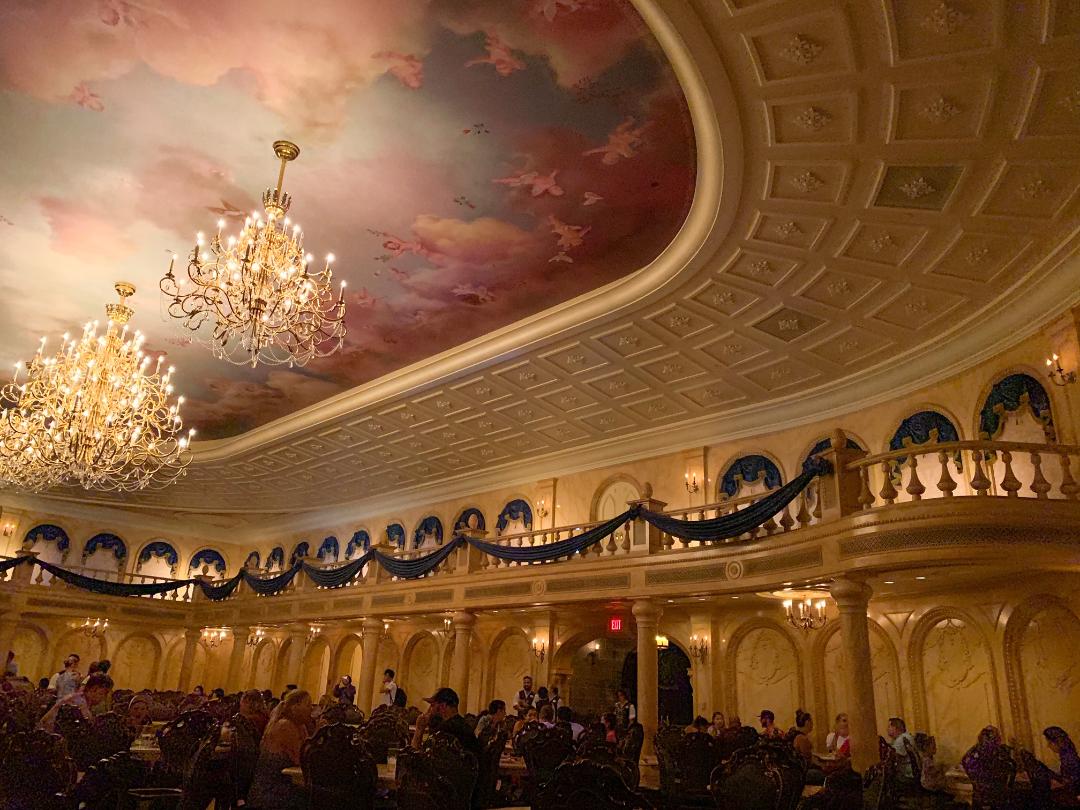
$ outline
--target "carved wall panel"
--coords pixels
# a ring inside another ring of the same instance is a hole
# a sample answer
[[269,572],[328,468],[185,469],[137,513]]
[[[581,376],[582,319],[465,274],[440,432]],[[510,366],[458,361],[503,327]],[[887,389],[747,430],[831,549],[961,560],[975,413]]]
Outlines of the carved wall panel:
[[521,687],[522,678],[531,672],[533,658],[529,643],[524,636],[516,633],[505,638],[497,649],[494,667],[493,690],[492,698],[506,700],[508,708],[512,706],[516,693]]
[[926,632],[921,651],[921,662],[928,729],[923,729],[936,736],[940,761],[954,764],[974,742],[980,729],[989,724],[998,725],[1000,721],[994,688],[992,663],[984,639],[978,630],[959,617],[949,616],[938,621]]
[[403,672],[399,682],[406,689],[410,704],[420,706],[423,698],[432,695],[439,686],[438,667],[438,644],[432,636],[425,634],[416,640],[408,652],[407,659],[403,664]]
[[273,641],[265,641],[256,648],[251,665],[251,676],[250,687],[262,690],[269,689],[278,694],[278,686],[274,681],[274,669],[276,654],[276,649]]
[[158,642],[146,636],[129,636],[123,640],[112,654],[112,668],[109,673],[116,684],[134,690],[154,687],[157,682],[156,678],[161,656]]
[[29,678],[36,685],[37,680],[42,677],[51,676],[53,671],[48,669],[48,651],[46,637],[33,628],[24,626],[17,629],[14,635],[11,648],[15,652],[19,675]]
[[[877,727],[882,730],[886,728],[888,717],[902,714],[900,691],[900,677],[896,654],[888,638],[871,624],[870,641]],[[834,631],[826,642],[821,669],[817,676],[824,685],[826,715],[815,720],[816,728],[832,730],[835,715],[849,710],[850,703],[846,680],[841,674],[846,671],[840,632]]]
[[1060,725],[1073,735],[1080,731],[1077,724],[1080,713],[1080,621],[1071,611],[1059,606],[1052,606],[1035,615],[1023,632],[1019,653],[1032,738],[1036,755],[1045,761],[1054,762],[1055,758],[1046,744],[1041,732],[1050,725]]
[[328,642],[322,637],[309,644],[304,656],[299,686],[310,693],[313,702],[317,702],[327,690],[330,666],[330,648]]
[[794,724],[794,713],[800,706],[800,689],[797,653],[790,640],[778,630],[767,627],[757,627],[746,633],[739,641],[735,650],[735,690],[737,710],[744,725],[757,726],[757,717],[763,709],[769,709],[775,713],[777,725],[786,728]]

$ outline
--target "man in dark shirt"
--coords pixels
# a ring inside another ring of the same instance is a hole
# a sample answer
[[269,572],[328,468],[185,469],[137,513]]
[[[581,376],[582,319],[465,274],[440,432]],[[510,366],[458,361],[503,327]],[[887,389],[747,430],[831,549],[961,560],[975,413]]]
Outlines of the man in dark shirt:
[[[436,691],[434,695],[424,700],[430,704],[428,712],[417,718],[415,732],[411,744],[413,748],[420,748],[426,731],[430,727],[434,728],[437,724],[438,731],[448,734],[458,739],[464,749],[478,755],[482,752],[476,736],[459,712],[459,698],[455,691],[447,687],[442,687]],[[439,718],[439,723],[431,723],[435,717]]]

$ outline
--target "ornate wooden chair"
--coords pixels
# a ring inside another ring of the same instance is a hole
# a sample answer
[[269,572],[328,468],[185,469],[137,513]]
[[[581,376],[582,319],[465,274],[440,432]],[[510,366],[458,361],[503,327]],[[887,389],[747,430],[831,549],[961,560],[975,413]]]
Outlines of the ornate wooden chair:
[[228,721],[234,731],[228,758],[231,787],[231,805],[235,807],[238,801],[245,800],[254,778],[254,772],[258,757],[260,739],[258,729],[252,721],[240,714],[236,714]]
[[0,806],[8,810],[52,810],[57,806],[57,794],[66,794],[74,783],[75,769],[67,754],[65,742],[61,736],[37,730],[26,732],[18,732],[0,737]]
[[387,762],[388,752],[392,749],[404,749],[408,744],[408,726],[405,722],[403,713],[391,711],[389,707],[381,707],[387,711],[373,711],[369,720],[360,729],[361,736],[379,765]]
[[799,810],[863,810],[863,778],[849,767],[835,771],[827,776],[822,790],[811,797],[802,800],[799,806]]
[[665,723],[659,727],[654,737],[654,745],[660,773],[660,788],[665,794],[671,792],[675,786],[674,781],[678,766],[673,757],[675,748],[680,743],[685,732],[682,728],[669,725]]
[[530,780],[535,790],[546,784],[560,765],[575,755],[572,739],[559,729],[541,727],[522,741],[522,749]]
[[790,747],[783,744],[761,743],[753,748],[745,747],[735,752],[729,760],[713,769],[708,790],[718,806],[738,810],[794,810],[800,800],[805,778],[803,765]]
[[558,767],[549,782],[538,790],[532,806],[538,810],[637,810],[651,810],[652,806],[648,801],[630,789],[615,771],[601,764],[585,760],[564,763]]
[[[102,810],[116,808],[125,808],[130,805],[125,800],[130,790],[141,788],[147,783],[150,769],[146,763],[134,758],[127,751],[104,758],[90,767],[76,785],[69,797],[73,807],[85,810]],[[180,791],[175,791],[175,799],[180,799]]]
[[669,732],[663,736],[657,734],[657,755],[661,773],[661,788],[666,797],[679,804],[707,806],[711,803],[709,795],[710,776],[720,762],[719,748],[714,737],[701,732],[687,733],[679,731],[677,736]]
[[364,713],[357,707],[353,704],[343,704],[339,703],[330,706],[323,710],[321,717],[328,723],[343,723],[351,725],[361,725],[364,721]]
[[610,768],[617,772],[625,784],[633,790],[637,790],[640,782],[640,769],[637,761],[622,756],[613,745],[608,744],[607,746],[592,746],[583,750],[579,750],[573,762],[587,761]]
[[425,740],[422,751],[430,760],[437,773],[442,775],[450,790],[450,802],[455,807],[470,808],[478,776],[478,761],[475,755],[465,750],[457,738],[447,734],[436,732]]
[[94,734],[94,727],[92,721],[86,719],[78,708],[72,705],[64,705],[59,708],[55,723],[55,731],[63,737],[69,754],[73,760],[78,771],[84,771],[98,759],[98,749]]
[[129,750],[135,736],[122,715],[116,712],[111,711],[94,718],[92,731],[96,746],[96,759],[102,759]]
[[606,741],[606,733],[604,727],[601,723],[589,723],[579,737],[577,743],[578,752],[580,753],[595,746],[602,747],[606,747],[615,745]]
[[398,807],[413,810],[451,810],[446,801],[450,791],[445,779],[437,772],[432,759],[428,753],[409,749],[401,752],[397,760],[397,799]]
[[880,761],[867,769],[863,775],[864,807],[868,810],[892,810],[899,805],[898,792],[899,761],[897,752],[883,738],[879,736],[879,747]]
[[525,743],[544,728],[536,721],[532,721],[525,724],[513,739],[513,748],[516,753],[523,754]]
[[195,750],[183,769],[182,796],[179,806],[181,810],[204,810],[218,795],[229,795],[229,784],[224,784],[226,773],[215,761],[216,749],[220,740],[221,724],[214,723],[196,745]]
[[186,767],[202,740],[219,723],[209,713],[196,710],[181,714],[158,731],[157,738],[161,753],[161,758],[155,765],[153,778],[157,785],[165,787],[175,787],[180,785]]
[[374,806],[378,775],[376,763],[371,751],[355,727],[341,723],[334,723],[321,728],[304,744],[301,754],[301,764],[310,800],[310,810],[368,810]]
[[642,725],[635,720],[628,727],[623,735],[618,741],[617,745],[619,753],[623,758],[630,760],[636,763],[639,761],[644,739],[644,729]]

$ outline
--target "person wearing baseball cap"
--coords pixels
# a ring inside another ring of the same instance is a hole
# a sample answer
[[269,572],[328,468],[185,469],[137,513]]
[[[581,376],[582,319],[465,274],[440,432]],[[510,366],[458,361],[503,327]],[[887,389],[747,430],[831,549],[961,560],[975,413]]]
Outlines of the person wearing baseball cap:
[[436,731],[456,737],[465,749],[477,755],[481,753],[480,745],[474,733],[459,712],[459,698],[456,692],[448,687],[441,687],[432,696],[424,699],[429,705],[428,711],[417,718],[415,731],[411,744],[413,748],[420,748],[426,731]]

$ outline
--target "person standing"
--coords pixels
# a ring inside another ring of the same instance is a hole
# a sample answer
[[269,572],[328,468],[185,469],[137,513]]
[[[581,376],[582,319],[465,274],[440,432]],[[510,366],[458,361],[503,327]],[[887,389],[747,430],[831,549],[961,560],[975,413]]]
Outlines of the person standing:
[[520,715],[526,713],[528,709],[533,708],[536,695],[533,689],[533,681],[531,675],[525,675],[522,680],[522,687],[518,692],[513,707],[516,713]]
[[333,687],[333,697],[339,703],[345,705],[353,704],[355,702],[356,688],[353,684],[350,675],[346,674],[341,676],[339,683]]
[[60,709],[64,706],[75,706],[87,721],[93,718],[93,707],[103,702],[113,687],[113,682],[108,676],[102,673],[95,673],[73,692],[58,700],[39,722],[39,728],[45,731],[54,732],[56,720]]
[[384,705],[392,706],[397,705],[397,694],[399,689],[395,681],[396,674],[394,670],[387,668],[383,674],[383,683],[381,688],[382,698],[381,702]]
[[54,692],[59,700],[75,693],[82,681],[82,675],[78,668],[80,657],[77,653],[72,653],[64,660],[64,668],[52,676],[48,688]]
[[616,720],[616,724],[619,729],[624,729],[628,728],[630,724],[636,721],[636,709],[633,703],[631,703],[625,690],[619,689],[616,694],[616,701],[614,705],[614,713]]

